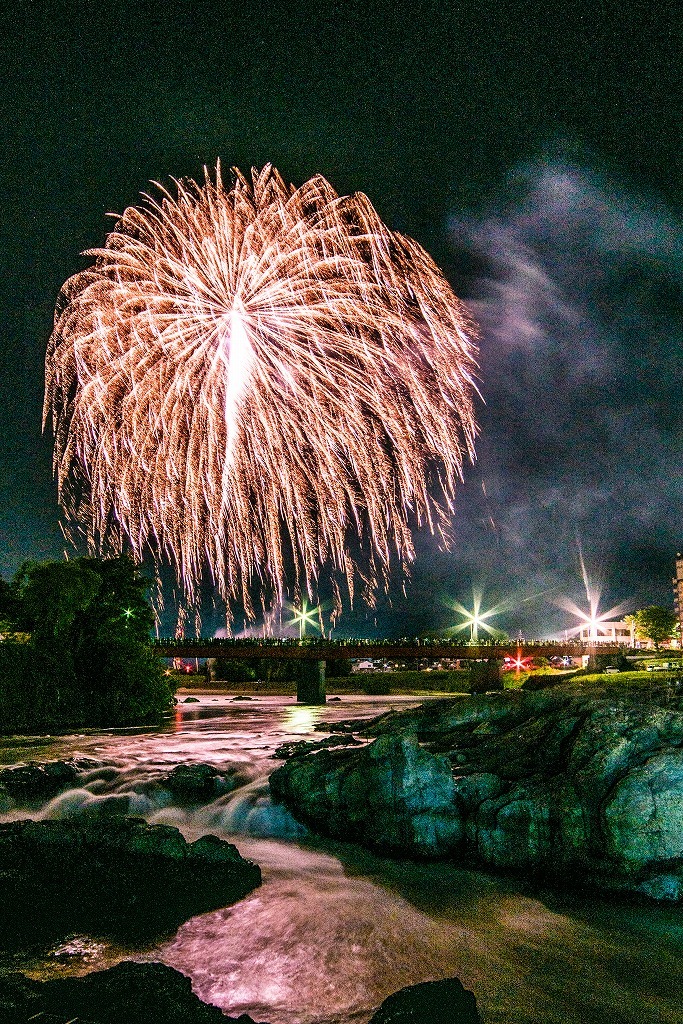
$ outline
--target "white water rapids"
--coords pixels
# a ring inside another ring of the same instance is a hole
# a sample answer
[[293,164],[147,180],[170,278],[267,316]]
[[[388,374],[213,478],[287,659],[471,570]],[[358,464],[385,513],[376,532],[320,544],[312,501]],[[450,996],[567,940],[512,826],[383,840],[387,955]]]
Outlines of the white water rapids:
[[[677,908],[636,905],[590,894],[559,895],[526,887],[524,881],[462,870],[451,864],[419,864],[376,857],[351,845],[315,840],[268,797],[267,776],[280,762],[269,759],[275,747],[287,740],[314,737],[315,722],[375,715],[389,706],[405,706],[407,699],[347,697],[320,710],[297,706],[288,698],[256,698],[246,703],[208,694],[195,703],[179,705],[173,722],[157,731],[119,731],[36,741],[0,740],[0,760],[5,764],[79,756],[95,759],[98,766],[84,774],[78,787],[52,800],[29,816],[50,818],[83,813],[132,813],[179,826],[190,839],[208,831],[235,842],[242,854],[262,866],[264,884],[236,905],[190,919],[175,936],[149,949],[122,949],[100,938],[78,934],[18,966],[41,978],[78,974],[112,965],[122,958],[161,960],[191,977],[196,994],[236,1017],[241,1012],[270,1024],[363,1023],[388,994],[415,982],[457,975],[475,994],[486,1024],[670,1024],[683,1021],[682,981],[683,916]],[[242,784],[198,809],[177,806],[170,794],[152,783],[178,763],[214,764],[222,774],[235,772]],[[0,815],[1,819],[26,815],[14,810]]]

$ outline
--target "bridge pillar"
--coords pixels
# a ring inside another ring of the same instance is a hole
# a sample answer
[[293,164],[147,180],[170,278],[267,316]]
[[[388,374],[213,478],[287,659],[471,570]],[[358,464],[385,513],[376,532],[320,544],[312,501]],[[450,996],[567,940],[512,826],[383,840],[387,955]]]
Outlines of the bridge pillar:
[[300,664],[299,677],[297,684],[297,702],[310,705],[321,705],[326,703],[325,676],[325,660],[302,660]]

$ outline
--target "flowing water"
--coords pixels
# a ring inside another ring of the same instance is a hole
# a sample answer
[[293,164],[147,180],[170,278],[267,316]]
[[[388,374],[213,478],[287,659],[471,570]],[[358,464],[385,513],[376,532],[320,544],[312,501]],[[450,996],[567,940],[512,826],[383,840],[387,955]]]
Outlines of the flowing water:
[[[683,912],[671,907],[642,906],[587,894],[559,895],[526,886],[523,880],[496,877],[443,864],[419,864],[376,857],[352,845],[316,840],[268,798],[267,776],[278,763],[270,758],[275,747],[287,740],[311,737],[316,722],[375,715],[389,706],[404,706],[408,699],[346,697],[319,710],[297,706],[288,698],[257,698],[248,702],[207,694],[197,703],[179,705],[172,723],[157,731],[119,731],[31,741],[0,741],[0,763],[81,756],[92,759],[77,788],[30,812],[32,817],[54,818],[85,813],[132,813],[179,826],[189,839],[209,831],[235,842],[243,855],[261,865],[264,885],[233,906],[193,918],[153,948],[123,949],[99,937],[77,934],[17,965],[39,978],[81,974],[111,965],[123,958],[162,961],[191,977],[195,993],[235,1016],[244,1012],[269,1024],[364,1023],[387,995],[409,984],[456,975],[474,993],[487,1024],[628,1024],[683,1022]],[[178,763],[210,762],[236,782],[236,788],[201,807],[181,807],[157,780]],[[0,819],[21,816],[17,810],[0,815]]]

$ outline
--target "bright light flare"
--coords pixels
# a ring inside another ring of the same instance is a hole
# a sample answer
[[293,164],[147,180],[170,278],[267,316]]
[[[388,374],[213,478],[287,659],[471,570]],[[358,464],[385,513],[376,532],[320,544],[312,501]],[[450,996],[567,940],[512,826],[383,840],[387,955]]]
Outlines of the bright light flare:
[[457,601],[452,602],[452,608],[463,616],[463,621],[452,628],[454,632],[460,632],[469,628],[471,641],[476,642],[479,638],[479,628],[493,636],[497,631],[490,626],[486,620],[500,614],[504,609],[502,605],[497,605],[482,613],[481,607],[483,598],[481,593],[473,590],[473,606],[471,611]]
[[299,636],[301,640],[305,635],[307,625],[310,625],[322,633],[322,627],[320,624],[320,616],[321,610],[318,606],[309,608],[306,600],[304,599],[299,609],[293,608],[294,615],[289,624],[299,626]]
[[561,596],[556,599],[556,604],[579,619],[579,623],[566,631],[568,635],[578,635],[586,624],[590,626],[589,638],[592,640],[608,634],[606,629],[602,628],[602,624],[619,618],[629,611],[630,602],[622,602],[601,613],[596,603],[592,602],[588,611],[584,611],[573,601],[567,597]]
[[320,175],[295,189],[268,164],[248,181],[238,170],[231,188],[224,187],[218,166],[214,180],[176,182],[174,190],[125,210],[88,269],[67,280],[60,294],[46,360],[45,419],[51,418],[55,435],[54,464],[64,517],[85,533],[90,550],[112,552],[129,546],[137,559],[151,550],[157,560],[169,558],[191,604],[207,567],[227,604],[240,601],[249,620],[255,616],[251,597],[258,592],[263,609],[282,605],[288,593],[313,593],[322,572],[329,578],[338,615],[343,589],[352,601],[358,585],[371,605],[378,587],[386,588],[394,558],[404,566],[414,558],[413,528],[427,525],[448,546],[455,489],[474,450],[474,325],[429,255],[414,241],[388,229],[364,194],[340,197]]
[[522,671],[527,671],[531,666],[532,659],[531,656],[523,657],[521,652],[518,648],[515,658],[509,657],[505,659],[504,669],[509,670],[513,670],[518,673]]
[[629,601],[621,602],[604,612],[600,612],[599,605],[601,594],[601,586],[592,580],[587,570],[581,544],[577,541],[580,568],[588,605],[587,611],[581,608],[567,596],[560,596],[555,599],[554,603],[559,607],[569,612],[579,620],[578,624],[566,631],[568,636],[577,636],[585,626],[589,626],[589,641],[597,640],[602,636],[608,635],[608,631],[600,624],[618,619],[630,610],[631,605]]

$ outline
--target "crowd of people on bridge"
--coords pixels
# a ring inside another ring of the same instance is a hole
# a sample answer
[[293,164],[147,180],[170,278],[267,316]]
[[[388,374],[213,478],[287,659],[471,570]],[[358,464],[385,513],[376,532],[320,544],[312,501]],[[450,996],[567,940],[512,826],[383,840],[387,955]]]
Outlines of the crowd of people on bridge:
[[185,648],[191,645],[225,647],[231,646],[260,648],[265,646],[320,647],[351,647],[403,646],[412,648],[416,646],[428,648],[434,646],[460,648],[464,646],[481,647],[509,647],[517,645],[528,647],[541,646],[545,647],[560,646],[565,647],[574,643],[579,648],[585,645],[577,638],[566,641],[516,639],[503,641],[494,639],[468,640],[453,638],[412,638],[402,637],[397,639],[379,638],[340,638],[310,637],[300,638],[278,637],[257,637],[170,638],[158,638],[153,642],[166,648],[176,645]]

